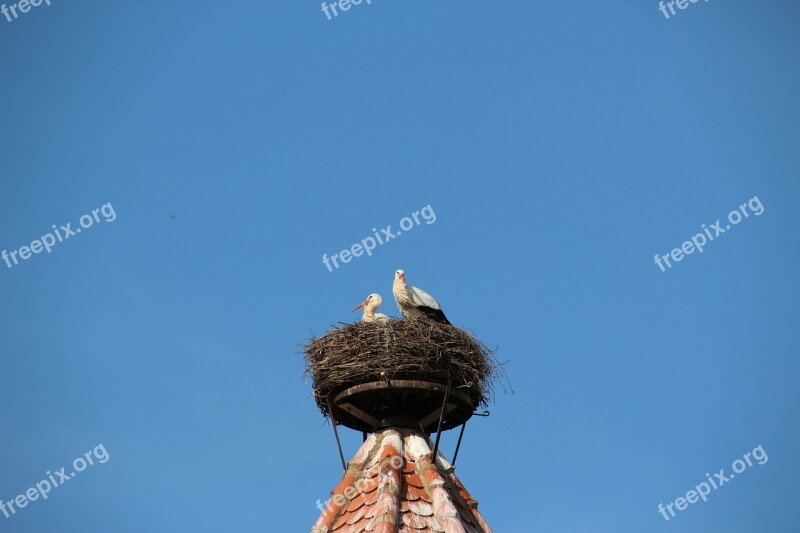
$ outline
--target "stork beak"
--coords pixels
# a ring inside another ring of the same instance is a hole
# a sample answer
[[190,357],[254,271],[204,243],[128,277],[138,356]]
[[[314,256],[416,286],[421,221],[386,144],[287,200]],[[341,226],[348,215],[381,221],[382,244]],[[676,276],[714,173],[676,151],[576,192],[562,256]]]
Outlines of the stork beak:
[[352,311],[355,311],[365,306],[366,305],[368,300],[364,300],[364,301],[354,308],[353,309]]

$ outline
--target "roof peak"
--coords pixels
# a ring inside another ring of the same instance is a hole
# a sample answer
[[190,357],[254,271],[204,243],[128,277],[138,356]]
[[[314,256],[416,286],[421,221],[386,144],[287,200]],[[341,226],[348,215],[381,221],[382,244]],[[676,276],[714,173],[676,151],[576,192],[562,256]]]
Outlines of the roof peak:
[[478,502],[473,499],[455,475],[453,467],[440,452],[435,463],[428,436],[416,429],[391,427],[371,433],[348,465],[347,471],[327,502],[320,517],[311,529],[311,533],[350,533],[371,532],[390,533],[410,531],[418,532],[492,533],[477,508]]

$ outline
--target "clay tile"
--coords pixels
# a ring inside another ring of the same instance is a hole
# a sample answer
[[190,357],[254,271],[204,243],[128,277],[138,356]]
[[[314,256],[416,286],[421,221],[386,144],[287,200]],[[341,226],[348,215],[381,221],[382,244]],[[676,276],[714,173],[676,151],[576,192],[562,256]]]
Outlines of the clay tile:
[[344,522],[351,525],[356,524],[362,520],[367,510],[363,505],[359,510],[346,516]]
[[[444,470],[431,462],[430,442],[426,435],[405,430],[387,430],[377,439],[369,438],[356,455],[359,459],[358,464],[353,463],[332,494],[349,494],[352,498],[343,502],[341,510],[334,504],[328,512],[323,514],[315,525],[315,533],[329,532],[334,533],[442,533],[446,531],[462,531],[466,533],[492,533],[476,508],[477,504],[451,470]],[[403,457],[404,461],[401,470],[395,470],[388,461],[397,456]]]
[[432,504],[421,500],[419,501],[409,503],[409,509],[416,514],[422,516],[433,516],[434,513]]
[[411,501],[421,500],[426,502],[431,503],[431,499],[428,493],[422,488],[418,488],[410,485],[405,485],[406,493],[406,498]]
[[418,488],[424,488],[424,484],[422,480],[418,474],[411,474],[404,477],[405,482],[409,485]]

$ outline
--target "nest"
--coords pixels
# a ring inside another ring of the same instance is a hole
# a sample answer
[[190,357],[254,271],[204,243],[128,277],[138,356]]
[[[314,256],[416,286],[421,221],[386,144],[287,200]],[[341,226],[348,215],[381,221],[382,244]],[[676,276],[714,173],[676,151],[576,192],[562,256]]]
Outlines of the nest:
[[446,384],[449,380],[452,387],[467,394],[476,407],[486,406],[493,396],[493,384],[502,372],[502,366],[496,362],[493,351],[462,329],[423,318],[404,320],[392,319],[374,322],[358,322],[334,329],[319,338],[312,338],[304,347],[306,366],[304,375],[312,378],[316,403],[324,416],[329,416],[329,402],[340,392],[350,387],[371,382],[398,379],[416,379]]

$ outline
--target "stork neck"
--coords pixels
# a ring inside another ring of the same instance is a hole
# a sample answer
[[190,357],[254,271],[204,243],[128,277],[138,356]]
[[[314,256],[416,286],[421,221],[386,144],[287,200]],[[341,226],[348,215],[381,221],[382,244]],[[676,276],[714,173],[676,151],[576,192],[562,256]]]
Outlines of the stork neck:
[[408,286],[404,280],[398,279],[394,281],[393,287],[393,291],[397,300],[404,302],[402,303],[410,302],[410,298],[408,290]]

